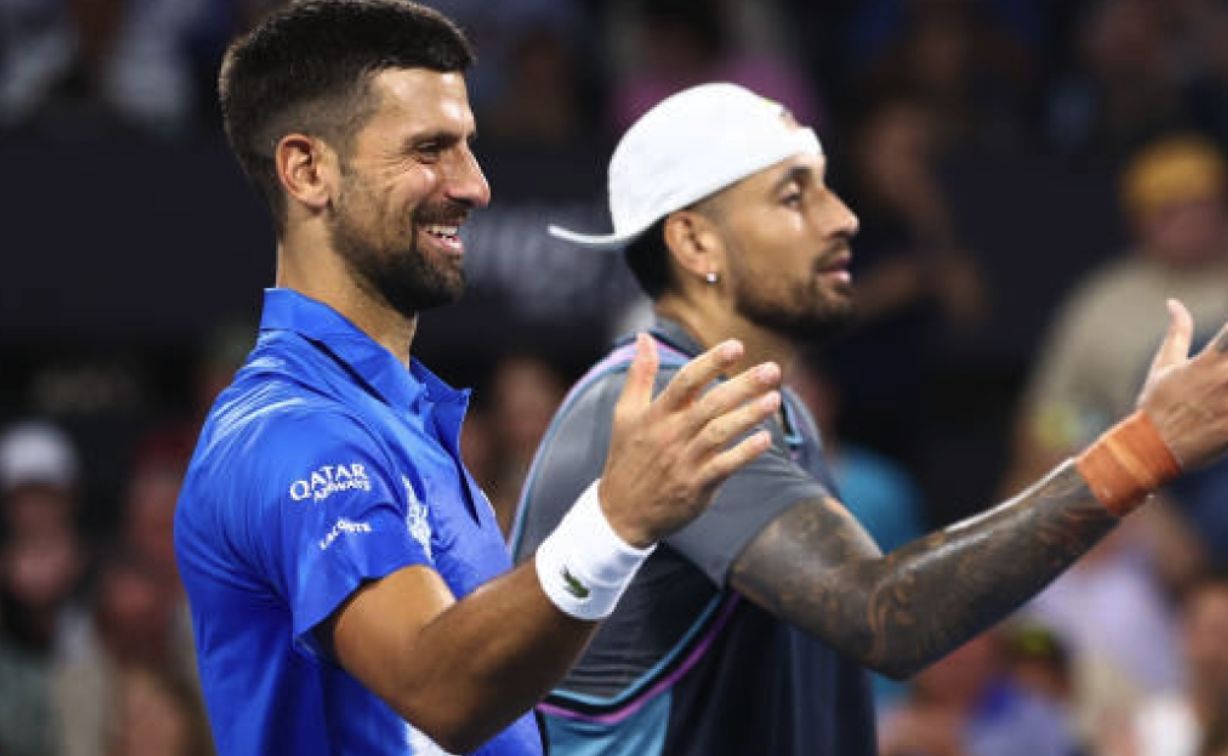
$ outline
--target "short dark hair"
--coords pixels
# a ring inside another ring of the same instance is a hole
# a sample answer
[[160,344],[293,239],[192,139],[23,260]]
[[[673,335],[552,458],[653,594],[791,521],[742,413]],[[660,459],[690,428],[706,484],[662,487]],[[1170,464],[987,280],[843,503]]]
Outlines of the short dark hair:
[[651,300],[656,300],[669,289],[672,278],[669,262],[670,253],[664,239],[665,218],[661,218],[623,249],[627,264],[641,288]]
[[435,10],[404,0],[300,0],[272,12],[250,32],[234,41],[226,52],[219,77],[219,97],[226,135],[245,173],[267,201],[280,230],[287,207],[276,173],[274,147],[284,135],[298,131],[323,137],[344,155],[352,138],[376,108],[370,97],[369,79],[384,69],[423,68],[441,72],[463,71],[475,62],[473,48],[454,23]]

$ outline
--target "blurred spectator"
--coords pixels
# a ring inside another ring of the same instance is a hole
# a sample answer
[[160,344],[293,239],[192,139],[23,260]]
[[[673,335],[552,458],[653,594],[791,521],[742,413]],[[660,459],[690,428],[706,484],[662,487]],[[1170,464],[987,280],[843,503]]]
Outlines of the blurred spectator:
[[73,599],[88,559],[75,527],[78,462],[74,448],[64,432],[45,422],[27,422],[7,428],[0,438],[0,612],[0,754],[49,754],[55,729],[50,686],[52,666],[69,629],[80,620]]
[[1007,666],[1010,675],[1019,686],[1054,702],[1068,711],[1073,688],[1070,653],[1053,631],[1042,625],[1016,621],[1007,624],[1002,630]]
[[459,23],[479,50],[480,62],[468,75],[471,99],[485,141],[534,146],[564,144],[582,135],[594,123],[592,103],[585,99],[590,87],[588,80],[593,68],[589,18],[582,5],[565,0],[522,0],[512,3],[490,3],[483,0],[442,0],[431,4]]
[[109,756],[208,756],[213,752],[205,713],[196,690],[178,677],[155,669],[136,667],[123,674],[118,695],[118,709],[115,733],[105,754]]
[[1169,37],[1170,26],[1165,23],[1164,4],[1153,0],[1097,0],[1087,4],[1076,26],[1072,44],[1077,51],[1075,69],[1057,81],[1051,93],[1047,126],[1052,143],[1066,150],[1101,150],[1117,156],[1166,130],[1183,125],[1178,62]]
[[1082,282],[1064,304],[1048,335],[1029,383],[1020,418],[1015,480],[1029,479],[1096,437],[1112,419],[1129,410],[1167,323],[1163,305],[1172,296],[1184,302],[1194,316],[1196,327],[1213,333],[1228,314],[1228,183],[1225,161],[1212,144],[1195,136],[1166,136],[1135,155],[1127,165],[1121,180],[1121,204],[1135,241],[1130,249]]
[[915,99],[903,97],[885,100],[871,109],[859,131],[853,155],[851,206],[861,219],[861,230],[854,242],[853,274],[857,289],[857,320],[853,335],[830,350],[832,367],[846,391],[846,416],[849,435],[922,471],[923,447],[934,442],[926,424],[945,423],[950,428],[960,412],[944,404],[937,383],[957,365],[963,370],[968,346],[986,322],[989,298],[986,285],[974,255],[960,240],[945,188],[938,178],[938,133],[930,109]]
[[173,542],[173,520],[184,471],[182,457],[147,457],[136,464],[130,476],[123,509],[121,525],[121,544],[143,562],[157,583],[161,599],[170,606],[167,629],[171,669],[178,675],[195,682],[196,670],[194,643],[191,635],[190,614],[186,594],[179,577]]
[[41,756],[51,752],[56,725],[51,693],[52,666],[71,628],[81,623],[80,610],[75,607],[72,597],[86,566],[86,555],[75,532],[66,525],[9,535],[0,542],[0,752],[8,756]]
[[558,30],[545,26],[529,30],[515,41],[507,60],[506,84],[484,115],[485,130],[495,139],[510,143],[539,145],[544,144],[564,144],[579,136],[584,125],[580,99],[580,83],[577,79],[579,64],[575,57],[573,43]]
[[[1096,438],[1113,419],[1128,413],[1166,326],[1164,303],[1169,297],[1181,300],[1195,317],[1197,349],[1228,319],[1228,166],[1215,144],[1193,135],[1170,135],[1146,147],[1129,160],[1121,180],[1121,203],[1136,244],[1080,284],[1062,307],[1043,346],[1026,391],[1016,428],[1015,457],[1005,486],[1012,490]],[[1200,473],[1173,489],[1181,511],[1188,515],[1215,559],[1228,558],[1228,517],[1220,503],[1228,486],[1228,471],[1221,465]]]
[[8,127],[22,123],[34,115],[72,66],[76,50],[76,42],[68,2],[61,0],[3,0],[0,4],[0,121],[0,127]]
[[1059,702],[1033,690],[1011,677],[996,631],[981,634],[917,675],[909,699],[899,708],[884,714],[880,748],[881,756],[1071,756],[1082,752],[1068,724],[1066,714]]
[[917,0],[913,2],[891,2],[887,0],[863,5],[853,22],[854,34],[863,35],[887,18],[894,18],[897,25],[876,32],[880,39],[862,49],[879,51],[864,64],[858,87],[862,97],[879,98],[903,91],[923,103],[930,111],[942,144],[973,140],[993,144],[1016,144],[1021,140],[1027,106],[1038,79],[1038,65],[1027,42],[1027,32],[1012,27],[1012,20],[1027,28],[1036,25],[1005,2],[986,3],[963,0]]
[[76,451],[65,433],[54,425],[39,421],[11,425],[0,437],[0,536],[20,537],[64,529],[71,529],[76,519],[78,462]]
[[1182,31],[1178,52],[1183,69],[1185,104],[1194,123],[1201,129],[1213,135],[1221,145],[1228,145],[1228,48],[1222,42],[1228,35],[1228,6],[1217,0],[1180,0],[1167,5],[1170,13],[1176,16]]
[[[175,734],[198,746],[207,733],[192,723],[200,706],[187,672],[191,664],[190,649],[185,653],[182,640],[176,638],[176,618],[182,599],[169,590],[161,567],[133,551],[120,551],[109,557],[98,570],[91,616],[68,640],[55,669],[53,690],[60,721],[58,746],[63,756],[109,756],[115,743],[138,744],[142,737]],[[179,713],[149,732],[126,730],[133,726],[148,727],[153,715],[168,709]],[[164,753],[197,753],[186,745]],[[134,681],[140,686],[133,691],[128,688]]]
[[1220,575],[1201,581],[1190,589],[1181,604],[1181,649],[1185,660],[1186,678],[1183,688],[1149,698],[1139,707],[1127,732],[1135,740],[1127,744],[1137,756],[1193,756],[1204,753],[1223,753],[1223,718],[1228,709],[1228,609],[1228,580]]
[[194,70],[188,47],[189,36],[218,8],[209,0],[107,0],[80,2],[73,0],[0,0],[0,48],[5,53],[0,63],[0,127],[21,125],[39,116],[57,98],[73,88],[82,89],[88,108],[118,117],[120,121],[155,134],[169,135],[182,132],[189,124],[196,101]]
[[[801,123],[824,126],[816,89],[804,70],[794,64],[788,54],[790,42],[772,2],[753,3],[716,0],[641,0],[634,4],[610,3],[615,13],[611,23],[615,56],[610,112],[613,131],[622,132],[653,104],[680,90],[706,81],[727,81],[740,84],[784,104]],[[757,41],[747,38],[757,28],[765,39]],[[755,17],[758,13],[759,23],[744,23],[742,16]]]
[[1177,654],[1177,630],[1165,589],[1158,581],[1146,544],[1156,535],[1148,531],[1161,510],[1149,509],[1137,513],[1018,612],[1021,616],[1051,629],[1072,654],[1071,669],[1075,720],[1085,740],[1103,743],[1116,732],[1125,716],[1141,698],[1178,687],[1182,669]]
[[566,383],[557,370],[545,359],[525,353],[506,356],[496,365],[491,382],[490,418],[498,456],[497,471],[488,493],[503,532],[507,534],[515,514],[515,507],[534,455],[566,390]]

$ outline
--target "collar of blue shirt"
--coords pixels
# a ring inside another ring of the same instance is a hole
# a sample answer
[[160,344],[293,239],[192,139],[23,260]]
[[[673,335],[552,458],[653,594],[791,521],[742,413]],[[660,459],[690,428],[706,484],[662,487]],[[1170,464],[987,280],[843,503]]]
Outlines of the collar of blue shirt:
[[290,289],[270,288],[265,290],[263,311],[260,328],[261,332],[281,330],[296,333],[327,351],[344,364],[374,393],[391,406],[414,409],[419,406],[423,398],[436,405],[456,405],[462,414],[471,392],[467,389],[457,390],[436,376],[417,359],[412,359],[408,371],[392,353],[372,339],[346,318],[329,306]]

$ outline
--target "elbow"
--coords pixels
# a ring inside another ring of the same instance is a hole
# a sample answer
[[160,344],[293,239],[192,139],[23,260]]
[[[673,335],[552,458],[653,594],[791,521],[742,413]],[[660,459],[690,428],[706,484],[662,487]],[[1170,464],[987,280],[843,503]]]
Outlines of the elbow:
[[396,706],[401,717],[415,729],[427,737],[438,747],[451,754],[469,753],[476,750],[497,733],[500,728],[493,722],[483,718],[479,712],[458,704],[453,700],[451,704],[443,707],[427,706]]
[[906,681],[926,667],[930,660],[897,645],[888,643],[879,644],[866,642],[868,643],[845,645],[844,649],[859,663],[870,670],[898,682]]
[[463,723],[456,724],[435,722],[421,723],[408,720],[410,725],[430,739],[432,743],[448,753],[469,753],[476,750],[484,744],[493,734],[489,733],[479,732],[471,726],[467,726]]
[[470,733],[462,732],[446,733],[439,739],[432,738],[438,746],[448,753],[453,754],[470,753],[476,751],[489,739],[490,735],[476,737]]

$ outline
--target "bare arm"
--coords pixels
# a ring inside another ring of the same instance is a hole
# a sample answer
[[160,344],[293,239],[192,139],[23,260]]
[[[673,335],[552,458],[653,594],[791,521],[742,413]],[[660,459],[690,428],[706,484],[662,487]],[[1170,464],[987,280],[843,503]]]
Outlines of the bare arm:
[[910,676],[1008,613],[1051,581],[1118,522],[1094,497],[1069,461],[1013,500],[979,516],[921,538],[884,557],[842,504],[832,499],[799,503],[772,522],[755,538],[736,561],[730,578],[734,587],[760,605],[870,667],[896,677]]
[[[731,585],[761,606],[873,668],[898,677],[910,675],[1010,612],[1046,585],[1105,535],[1118,521],[1094,496],[1072,461],[1067,461],[1015,498],[991,510],[916,541],[884,557],[843,506],[833,499],[799,503],[767,526],[740,555],[731,572]],[[1228,442],[1228,327],[1198,357],[1187,359],[1192,324],[1183,308],[1178,309],[1138,402],[1174,454],[1188,466],[1208,460]]]
[[[543,592],[532,559],[458,601],[437,572],[424,566],[407,567],[359,589],[317,631],[342,666],[407,720],[449,751],[469,752],[522,715],[562,677],[588,641],[597,623],[578,620],[560,611]],[[644,546],[679,528],[704,509],[718,483],[767,448],[766,432],[757,432],[729,448],[729,444],[771,414],[779,405],[777,366],[753,369],[701,395],[702,390],[741,356],[741,349],[716,348],[684,367],[655,401],[649,402],[656,369],[655,348],[642,340],[615,415],[610,451],[602,478],[600,496],[603,513],[615,532],[631,545]]]
[[557,609],[541,591],[532,559],[457,602],[438,573],[421,565],[405,568],[357,591],[322,629],[332,640],[334,654],[343,667],[406,719],[450,752],[470,752],[531,708],[564,674],[584,648],[598,624],[571,618]]

